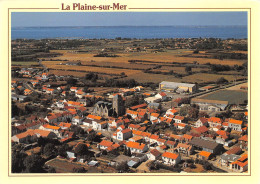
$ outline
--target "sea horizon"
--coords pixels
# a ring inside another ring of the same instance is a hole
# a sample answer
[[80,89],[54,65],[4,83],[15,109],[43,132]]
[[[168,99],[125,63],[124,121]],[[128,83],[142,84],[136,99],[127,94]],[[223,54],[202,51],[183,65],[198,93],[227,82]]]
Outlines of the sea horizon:
[[136,26],[132,25],[108,26],[93,26],[33,26],[23,27],[19,26],[15,27],[11,27],[11,34],[12,40],[19,39],[50,39],[69,38],[76,39],[74,38],[91,39],[114,39],[118,37],[124,38],[139,39],[150,39],[183,38],[217,38],[226,39],[230,38],[239,39],[247,39],[247,26],[243,25],[167,25],[160,26],[156,25],[150,25]]

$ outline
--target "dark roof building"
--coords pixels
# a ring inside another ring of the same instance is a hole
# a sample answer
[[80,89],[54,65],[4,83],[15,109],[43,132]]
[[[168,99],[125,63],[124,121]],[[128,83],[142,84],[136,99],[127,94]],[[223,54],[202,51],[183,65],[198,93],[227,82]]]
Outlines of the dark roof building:
[[222,149],[223,147],[222,145],[217,143],[213,141],[205,140],[204,139],[195,137],[196,138],[193,138],[190,142],[190,144],[197,148],[199,148],[203,150],[204,151],[205,151],[215,154],[219,153]]

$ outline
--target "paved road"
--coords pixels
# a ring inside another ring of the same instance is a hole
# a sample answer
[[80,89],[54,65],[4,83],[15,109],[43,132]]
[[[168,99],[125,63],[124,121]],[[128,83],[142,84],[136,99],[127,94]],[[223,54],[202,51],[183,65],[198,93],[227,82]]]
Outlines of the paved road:
[[38,93],[43,93],[43,92],[35,89],[30,86],[27,82],[23,82],[23,86],[26,88]]

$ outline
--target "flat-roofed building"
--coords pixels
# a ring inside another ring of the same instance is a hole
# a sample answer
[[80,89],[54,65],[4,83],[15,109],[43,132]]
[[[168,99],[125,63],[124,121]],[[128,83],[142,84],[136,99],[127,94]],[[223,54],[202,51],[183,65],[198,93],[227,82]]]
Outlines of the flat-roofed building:
[[199,106],[200,110],[211,111],[215,112],[216,111],[221,111],[225,109],[229,103],[228,101],[214,100],[205,99],[199,98],[195,98],[191,99],[191,104],[195,104]]
[[159,89],[162,90],[175,91],[180,93],[185,92],[193,93],[193,92],[197,91],[197,84],[181,83],[174,82],[162,81],[159,85]]

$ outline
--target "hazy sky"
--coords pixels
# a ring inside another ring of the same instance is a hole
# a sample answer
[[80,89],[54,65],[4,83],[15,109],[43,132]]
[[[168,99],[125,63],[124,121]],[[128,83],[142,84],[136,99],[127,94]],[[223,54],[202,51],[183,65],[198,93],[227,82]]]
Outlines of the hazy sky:
[[243,25],[243,26],[247,25],[247,12],[120,12],[70,12],[66,13],[62,12],[15,12],[11,14],[12,27],[22,27],[45,26],[122,26],[126,25],[135,26],[155,26],[178,25]]

